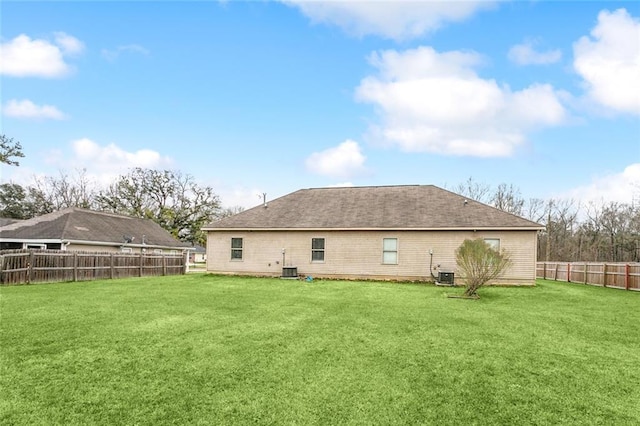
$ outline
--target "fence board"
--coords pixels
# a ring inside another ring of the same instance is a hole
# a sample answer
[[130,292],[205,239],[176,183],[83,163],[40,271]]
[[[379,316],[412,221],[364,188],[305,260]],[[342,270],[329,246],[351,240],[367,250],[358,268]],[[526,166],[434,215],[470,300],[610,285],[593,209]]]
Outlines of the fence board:
[[536,277],[540,278],[560,281],[577,282],[591,285],[609,287],[628,290],[635,290],[640,291],[640,263],[614,263],[592,262],[537,262],[536,267]]
[[0,285],[8,285],[51,282],[74,281],[85,281],[101,279],[111,279],[146,276],[175,275],[184,274],[186,270],[185,256],[168,254],[141,254],[86,252],[77,252],[54,250],[29,250],[8,250],[0,251]]

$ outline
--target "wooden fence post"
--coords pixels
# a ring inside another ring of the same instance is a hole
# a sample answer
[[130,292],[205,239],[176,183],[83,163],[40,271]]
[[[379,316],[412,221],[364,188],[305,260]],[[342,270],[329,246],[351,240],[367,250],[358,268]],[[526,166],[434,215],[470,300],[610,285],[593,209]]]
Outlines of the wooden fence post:
[[586,261],[584,264],[584,283],[585,285],[588,284],[588,278],[587,280],[588,270],[588,264]]
[[27,279],[28,279],[27,284],[29,284],[33,282],[34,274],[33,266],[35,259],[35,255],[33,250],[31,250],[29,254],[28,272]]
[[114,279],[114,271],[115,267],[114,262],[114,253],[110,253],[110,279]]
[[603,263],[603,287],[607,287],[607,262]]
[[141,251],[139,258],[139,276],[142,277],[143,275],[143,254]]
[[162,276],[166,276],[167,272],[167,262],[165,254],[163,252],[162,257]]
[[78,256],[77,252],[74,252],[73,257],[73,280],[74,282],[78,281]]
[[627,262],[627,264],[625,264],[625,290],[629,290],[630,274],[630,266]]
[[567,282],[571,282],[571,264],[569,263],[567,263]]

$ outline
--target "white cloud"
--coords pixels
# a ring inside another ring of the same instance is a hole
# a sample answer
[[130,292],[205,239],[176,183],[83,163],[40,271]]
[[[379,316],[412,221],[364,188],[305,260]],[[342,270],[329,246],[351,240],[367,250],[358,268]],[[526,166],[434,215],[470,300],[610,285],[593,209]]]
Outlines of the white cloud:
[[76,55],[81,53],[84,49],[84,44],[78,39],[63,32],[55,32],[54,35],[55,40],[55,44],[59,46],[64,54],[69,55]]
[[615,111],[624,112],[640,115],[640,47],[640,21],[632,16],[624,9],[620,9],[613,12],[605,11],[600,12],[597,25],[591,31],[591,37],[585,36],[579,39],[573,46],[574,54],[574,67],[576,71],[584,80],[590,98],[602,105]]
[[639,202],[640,192],[640,163],[635,163],[628,166],[620,173],[615,173],[603,176],[595,177],[590,184],[579,187],[569,191],[566,197],[578,200],[582,203],[595,202],[613,202],[632,203],[635,195],[635,202]]
[[93,167],[104,170],[109,170],[116,169],[120,170],[135,167],[151,168],[164,167],[171,163],[170,158],[161,156],[156,150],[144,149],[133,152],[128,152],[112,143],[105,146],[101,146],[95,142],[87,138],[83,138],[72,142],[72,147],[76,160],[85,165],[89,164]]
[[400,1],[379,0],[359,1],[334,1],[280,0],[284,3],[298,8],[314,22],[335,24],[351,34],[358,36],[373,34],[397,40],[409,39],[422,36],[439,28],[447,22],[456,22],[461,21],[469,17],[479,10],[492,7],[498,2],[488,1]]
[[326,186],[329,188],[335,188],[348,187],[352,187],[355,185],[351,182],[343,182],[335,184]]
[[83,138],[71,142],[71,153],[64,152],[58,148],[50,151],[47,156],[47,164],[62,169],[86,169],[88,177],[101,184],[109,184],[118,176],[128,172],[131,168],[138,167],[156,169],[171,168],[172,161],[169,157],[163,156],[155,150],[143,149],[132,152],[127,151],[113,143],[105,145],[101,145],[88,138]]
[[451,155],[466,155],[483,157],[510,156],[515,148],[526,140],[526,132],[539,127],[558,125],[566,119],[567,113],[560,101],[562,94],[545,84],[535,84],[519,91],[513,91],[506,85],[500,85],[494,80],[480,78],[473,68],[482,62],[481,56],[472,52],[455,51],[440,53],[429,47],[422,47],[400,53],[392,50],[372,54],[369,59],[371,64],[379,70],[378,75],[365,77],[355,91],[358,101],[375,104],[381,119],[381,124],[370,128],[369,137],[375,142],[398,146],[403,150],[411,152],[430,152]]
[[562,56],[562,52],[558,49],[550,50],[543,52],[539,52],[535,50],[535,46],[539,43],[535,40],[528,40],[523,43],[512,46],[508,53],[508,58],[513,62],[519,65],[542,65],[555,63],[561,60]]
[[26,99],[24,100],[17,100],[13,99],[6,102],[2,109],[3,114],[8,117],[16,118],[35,119],[47,119],[62,120],[66,118],[66,115],[59,110],[54,106],[48,105],[42,105],[40,106],[35,104],[31,101]]
[[2,74],[17,77],[42,77],[49,78],[64,77],[72,72],[72,67],[65,62],[65,56],[79,54],[84,48],[82,42],[72,36],[59,32],[54,34],[54,42],[42,39],[31,39],[28,35],[21,34],[8,42],[0,44],[0,70]]
[[348,178],[363,173],[365,170],[364,163],[366,158],[362,153],[358,143],[351,140],[347,140],[336,147],[330,148],[320,152],[316,152],[310,155],[305,162],[307,170],[317,174],[335,178]]
[[114,61],[123,53],[134,53],[141,54],[147,57],[150,53],[147,49],[139,45],[133,44],[127,45],[119,46],[115,49],[103,49],[101,52],[104,58],[110,61]]

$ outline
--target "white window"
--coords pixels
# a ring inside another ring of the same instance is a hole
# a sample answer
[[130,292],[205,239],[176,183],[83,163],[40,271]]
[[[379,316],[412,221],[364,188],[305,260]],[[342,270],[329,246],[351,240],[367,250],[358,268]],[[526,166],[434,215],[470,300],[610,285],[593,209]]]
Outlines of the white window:
[[162,254],[162,249],[154,249],[153,252],[155,254]]
[[29,249],[42,249],[42,250],[46,249],[46,245],[44,244],[27,244],[26,248]]
[[121,250],[121,252],[126,253],[132,253],[132,248],[130,247],[122,247]]
[[312,238],[312,243],[311,258],[312,262],[324,262],[325,256],[325,238]]
[[243,238],[231,238],[231,260],[242,260],[243,258]]
[[494,238],[485,238],[484,241],[487,244],[494,250],[498,252],[500,252],[500,239]]
[[398,243],[397,238],[383,238],[383,264],[398,264]]

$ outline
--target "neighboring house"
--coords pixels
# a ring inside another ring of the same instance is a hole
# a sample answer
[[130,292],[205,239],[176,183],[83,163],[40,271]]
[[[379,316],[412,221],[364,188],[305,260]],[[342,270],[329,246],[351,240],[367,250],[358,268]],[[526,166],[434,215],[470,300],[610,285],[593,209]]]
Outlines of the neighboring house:
[[482,238],[496,248],[509,252],[513,262],[511,268],[495,283],[516,284],[533,284],[535,280],[537,233],[545,228],[541,225],[431,185],[354,187],[304,189],[212,223],[203,228],[207,233],[207,271],[212,273],[275,276],[286,276],[297,268],[297,273],[317,277],[360,279],[431,280],[441,271],[453,272],[457,283],[462,280],[456,265],[455,252],[465,239]]
[[10,224],[0,227],[0,249],[24,249],[28,248],[82,251],[120,252],[141,253],[141,252],[171,254],[183,253],[191,248],[190,244],[184,243],[174,238],[171,234],[154,222],[150,220],[77,208],[68,208],[38,217]]
[[193,264],[194,263],[205,263],[206,261],[206,252],[205,248],[199,245],[193,245],[192,250],[189,255],[189,262]]

